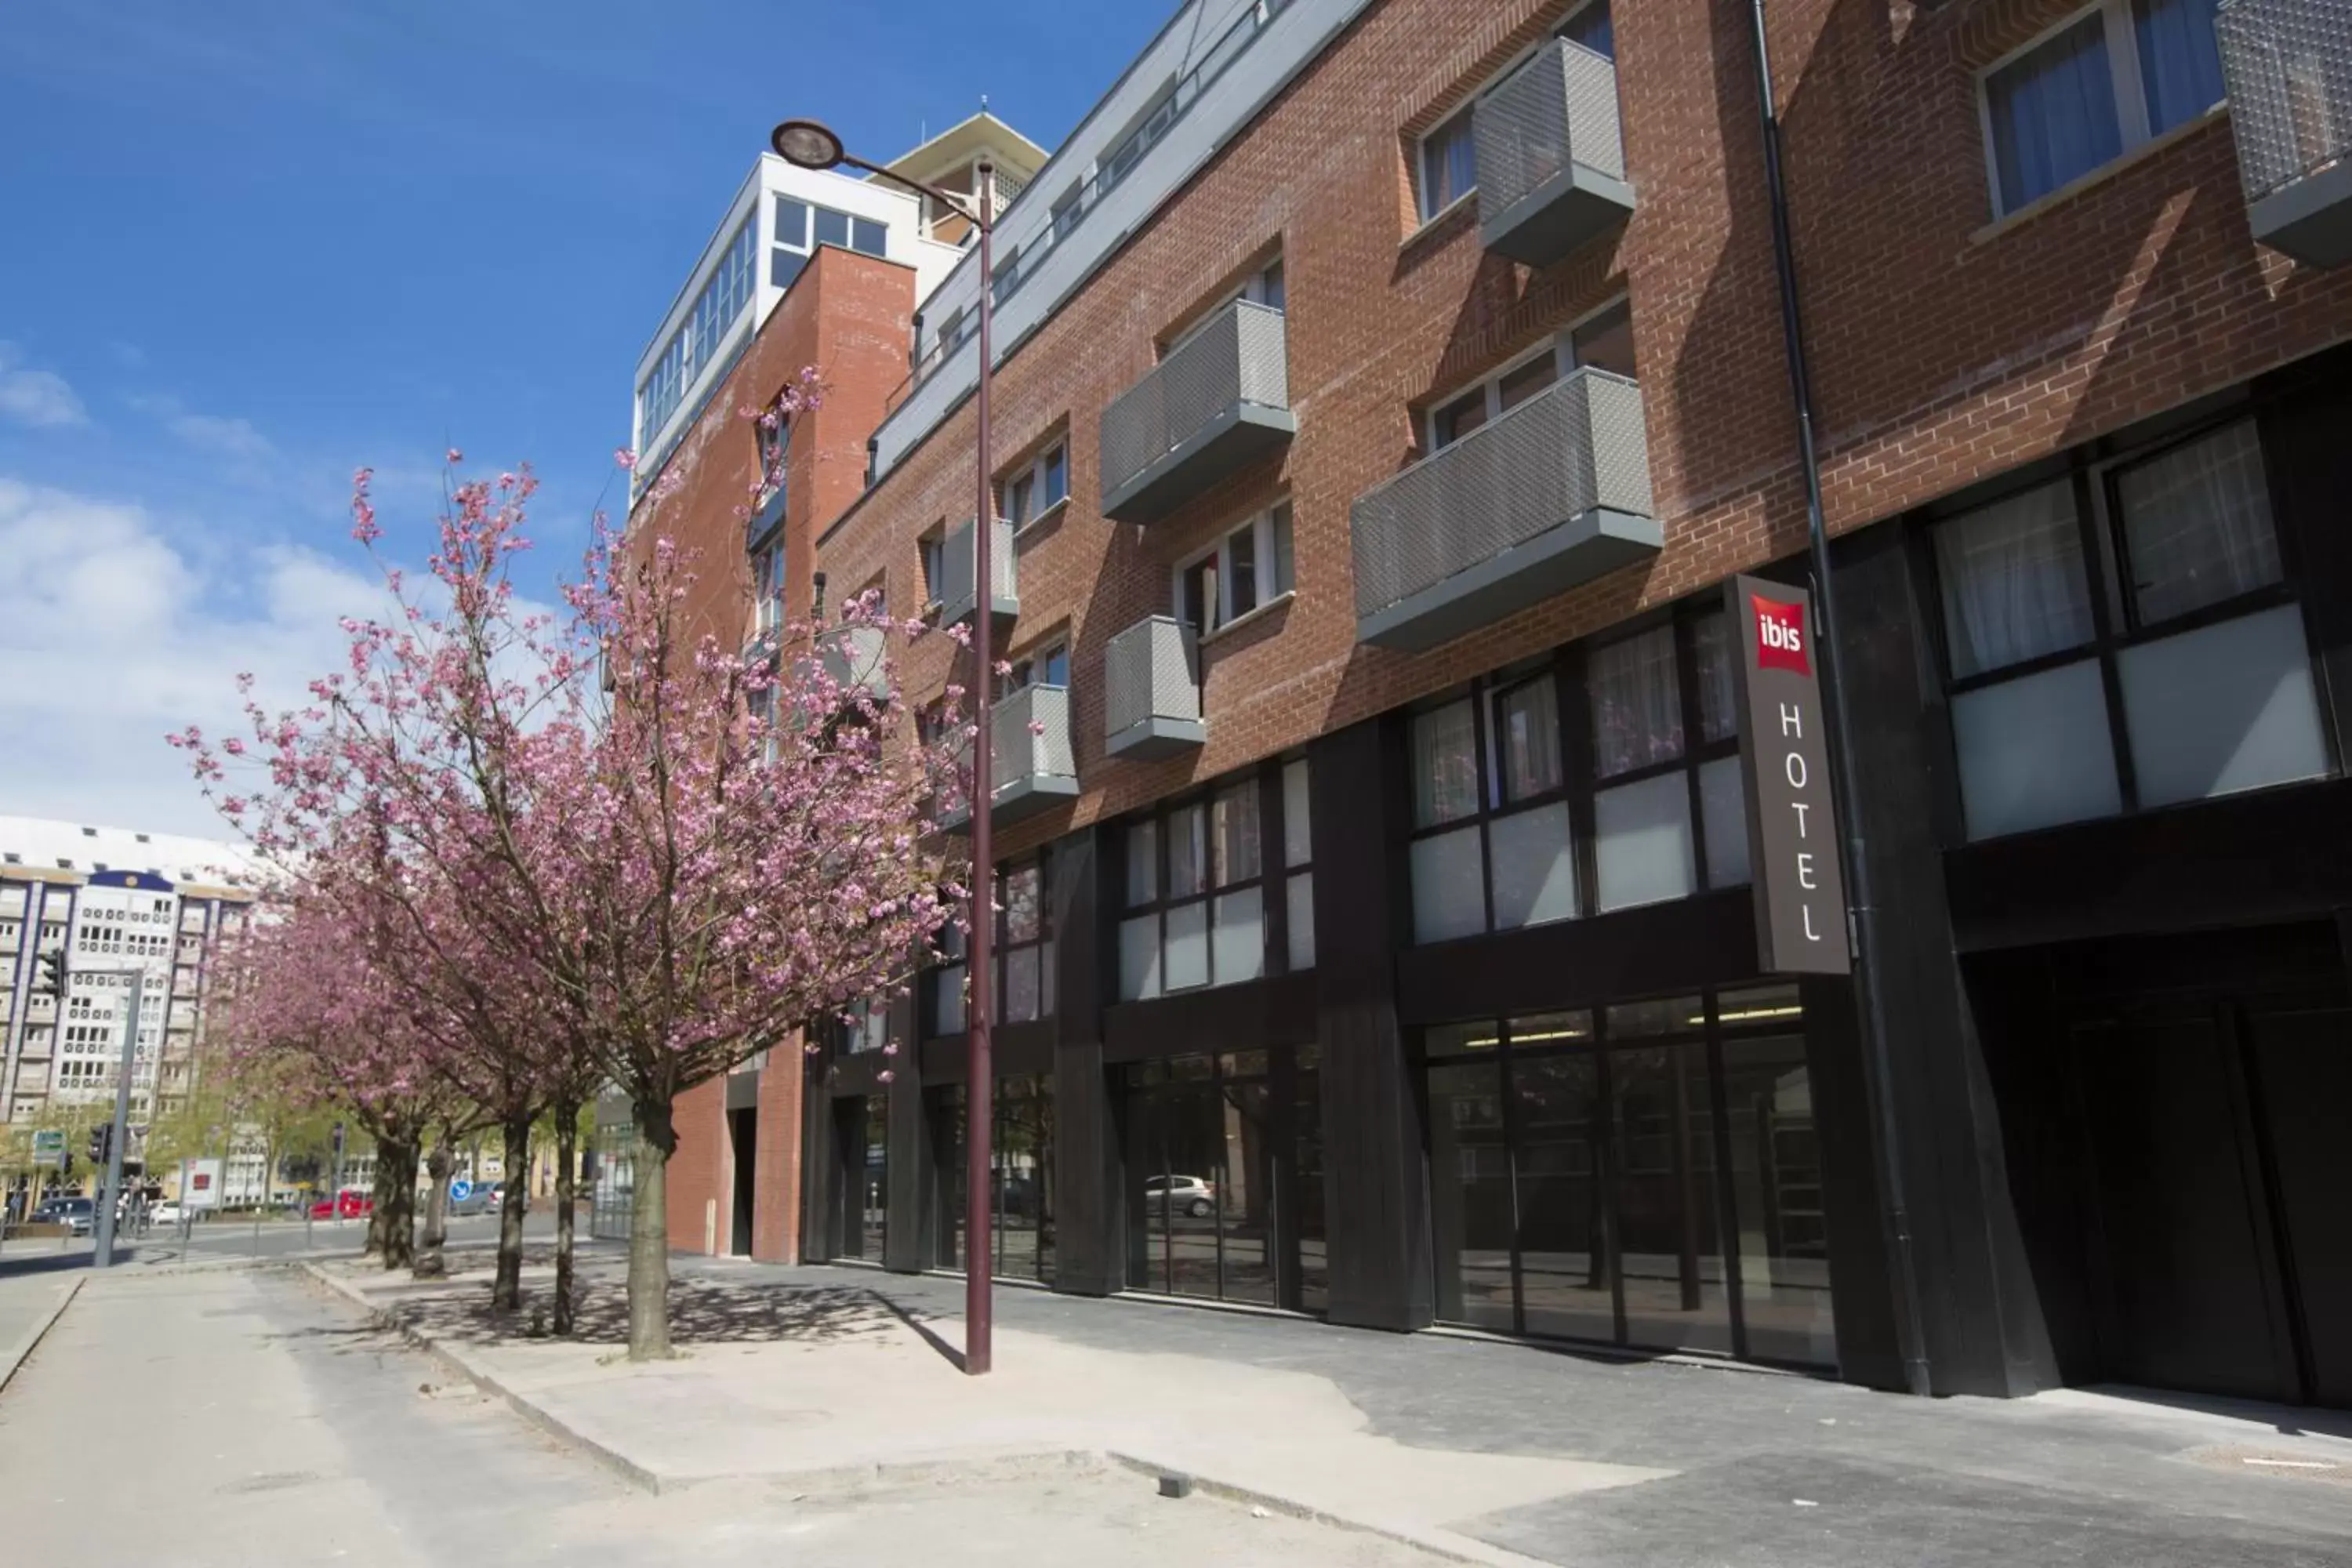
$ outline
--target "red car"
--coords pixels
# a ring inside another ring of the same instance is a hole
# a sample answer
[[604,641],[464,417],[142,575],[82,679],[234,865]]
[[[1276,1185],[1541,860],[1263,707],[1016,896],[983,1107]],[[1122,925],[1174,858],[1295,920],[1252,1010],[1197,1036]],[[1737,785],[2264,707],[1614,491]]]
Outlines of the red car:
[[369,1216],[373,1212],[373,1198],[367,1194],[353,1189],[345,1189],[331,1199],[323,1198],[314,1201],[310,1206],[310,1215],[312,1219],[347,1219]]

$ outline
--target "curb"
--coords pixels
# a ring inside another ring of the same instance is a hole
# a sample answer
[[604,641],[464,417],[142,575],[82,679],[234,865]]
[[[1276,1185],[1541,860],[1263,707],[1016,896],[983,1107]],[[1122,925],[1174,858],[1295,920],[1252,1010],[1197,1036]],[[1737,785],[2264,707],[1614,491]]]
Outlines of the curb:
[[0,1392],[4,1392],[24,1363],[27,1360],[65,1310],[77,1296],[88,1278],[88,1274],[76,1274],[58,1294],[53,1307],[37,1321],[16,1346],[0,1360]]
[[1549,1568],[1540,1561],[1451,1531],[1429,1531],[1351,1519],[1265,1490],[1157,1461],[1145,1455],[1096,1447],[1049,1447],[955,1451],[803,1470],[674,1475],[654,1470],[573,1426],[510,1388],[463,1353],[437,1341],[314,1264],[302,1261],[299,1271],[365,1312],[373,1324],[393,1331],[449,1373],[503,1402],[527,1423],[573,1448],[629,1483],[652,1495],[668,1495],[709,1485],[751,1482],[773,1485],[797,1500],[880,1486],[910,1487],[1024,1479],[1045,1472],[1126,1470],[1147,1477],[1184,1476],[1198,1492],[1307,1522],[1397,1542],[1444,1561],[1492,1568]]

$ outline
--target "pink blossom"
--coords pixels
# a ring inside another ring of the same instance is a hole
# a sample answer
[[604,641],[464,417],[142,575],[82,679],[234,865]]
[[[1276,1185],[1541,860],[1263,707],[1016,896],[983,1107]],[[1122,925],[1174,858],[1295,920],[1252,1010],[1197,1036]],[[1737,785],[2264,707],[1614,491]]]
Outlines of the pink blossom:
[[615,465],[625,472],[634,471],[638,462],[638,455],[633,450],[626,447],[615,448],[614,455]]

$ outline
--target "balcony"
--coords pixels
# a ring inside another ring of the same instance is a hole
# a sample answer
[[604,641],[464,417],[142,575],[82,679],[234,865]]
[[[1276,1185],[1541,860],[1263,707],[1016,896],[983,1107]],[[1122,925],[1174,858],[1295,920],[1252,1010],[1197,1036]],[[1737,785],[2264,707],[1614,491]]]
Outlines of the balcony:
[[1110,638],[1106,656],[1107,754],[1144,761],[1174,755],[1204,743],[1196,644],[1191,626],[1167,616],[1152,616]]
[[[993,805],[991,825],[1000,827],[1029,818],[1076,798],[1078,789],[1072,747],[1068,689],[1038,684],[1014,691],[995,703],[991,721]],[[946,832],[961,833],[969,830],[969,806],[953,808],[942,815],[940,825]],[[1033,721],[1042,728],[1033,733]]]
[[1662,529],[1653,515],[1641,391],[1630,378],[1587,367],[1570,375],[1357,500],[1350,512],[1360,642],[1410,651],[1422,651],[1620,568],[1648,561],[1662,549]]
[[1237,468],[1290,441],[1297,425],[1288,405],[1285,317],[1280,310],[1236,300],[1167,355],[1157,367],[1104,410],[1099,432],[1103,516],[1137,524],[1158,521]]
[[[973,523],[968,522],[947,536],[942,552],[938,596],[940,603],[940,625],[945,628],[972,620],[975,609],[975,563],[977,533]],[[993,581],[992,609],[997,633],[1008,632],[1018,616],[1017,562],[1011,521],[998,518],[992,542],[991,574]]]
[[886,658],[886,635],[883,627],[873,625],[840,625],[820,633],[816,639],[817,655],[827,676],[847,700],[861,690],[877,702],[886,700],[890,690]]
[[2254,239],[2306,264],[2331,268],[2352,260],[2352,36],[2342,0],[2222,0],[2215,23],[2250,225]]
[[1566,39],[1555,39],[1476,105],[1474,131],[1482,245],[1487,250],[1538,268],[1555,262],[1632,212],[1634,195],[1625,177],[1614,61]]

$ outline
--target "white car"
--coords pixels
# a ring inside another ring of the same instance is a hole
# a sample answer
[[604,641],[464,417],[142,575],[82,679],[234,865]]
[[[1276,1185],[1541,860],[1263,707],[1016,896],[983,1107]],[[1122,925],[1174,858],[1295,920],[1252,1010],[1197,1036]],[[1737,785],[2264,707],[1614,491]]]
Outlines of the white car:
[[184,1207],[177,1199],[165,1199],[152,1205],[148,1212],[151,1227],[159,1228],[170,1227],[176,1228],[185,1221],[192,1223],[203,1219],[206,1211],[201,1208]]
[[1160,1209],[1164,1202],[1166,1212],[1183,1214],[1193,1218],[1206,1218],[1214,1209],[1214,1184],[1202,1177],[1180,1174],[1148,1178],[1144,1185],[1144,1194],[1148,1208]]

